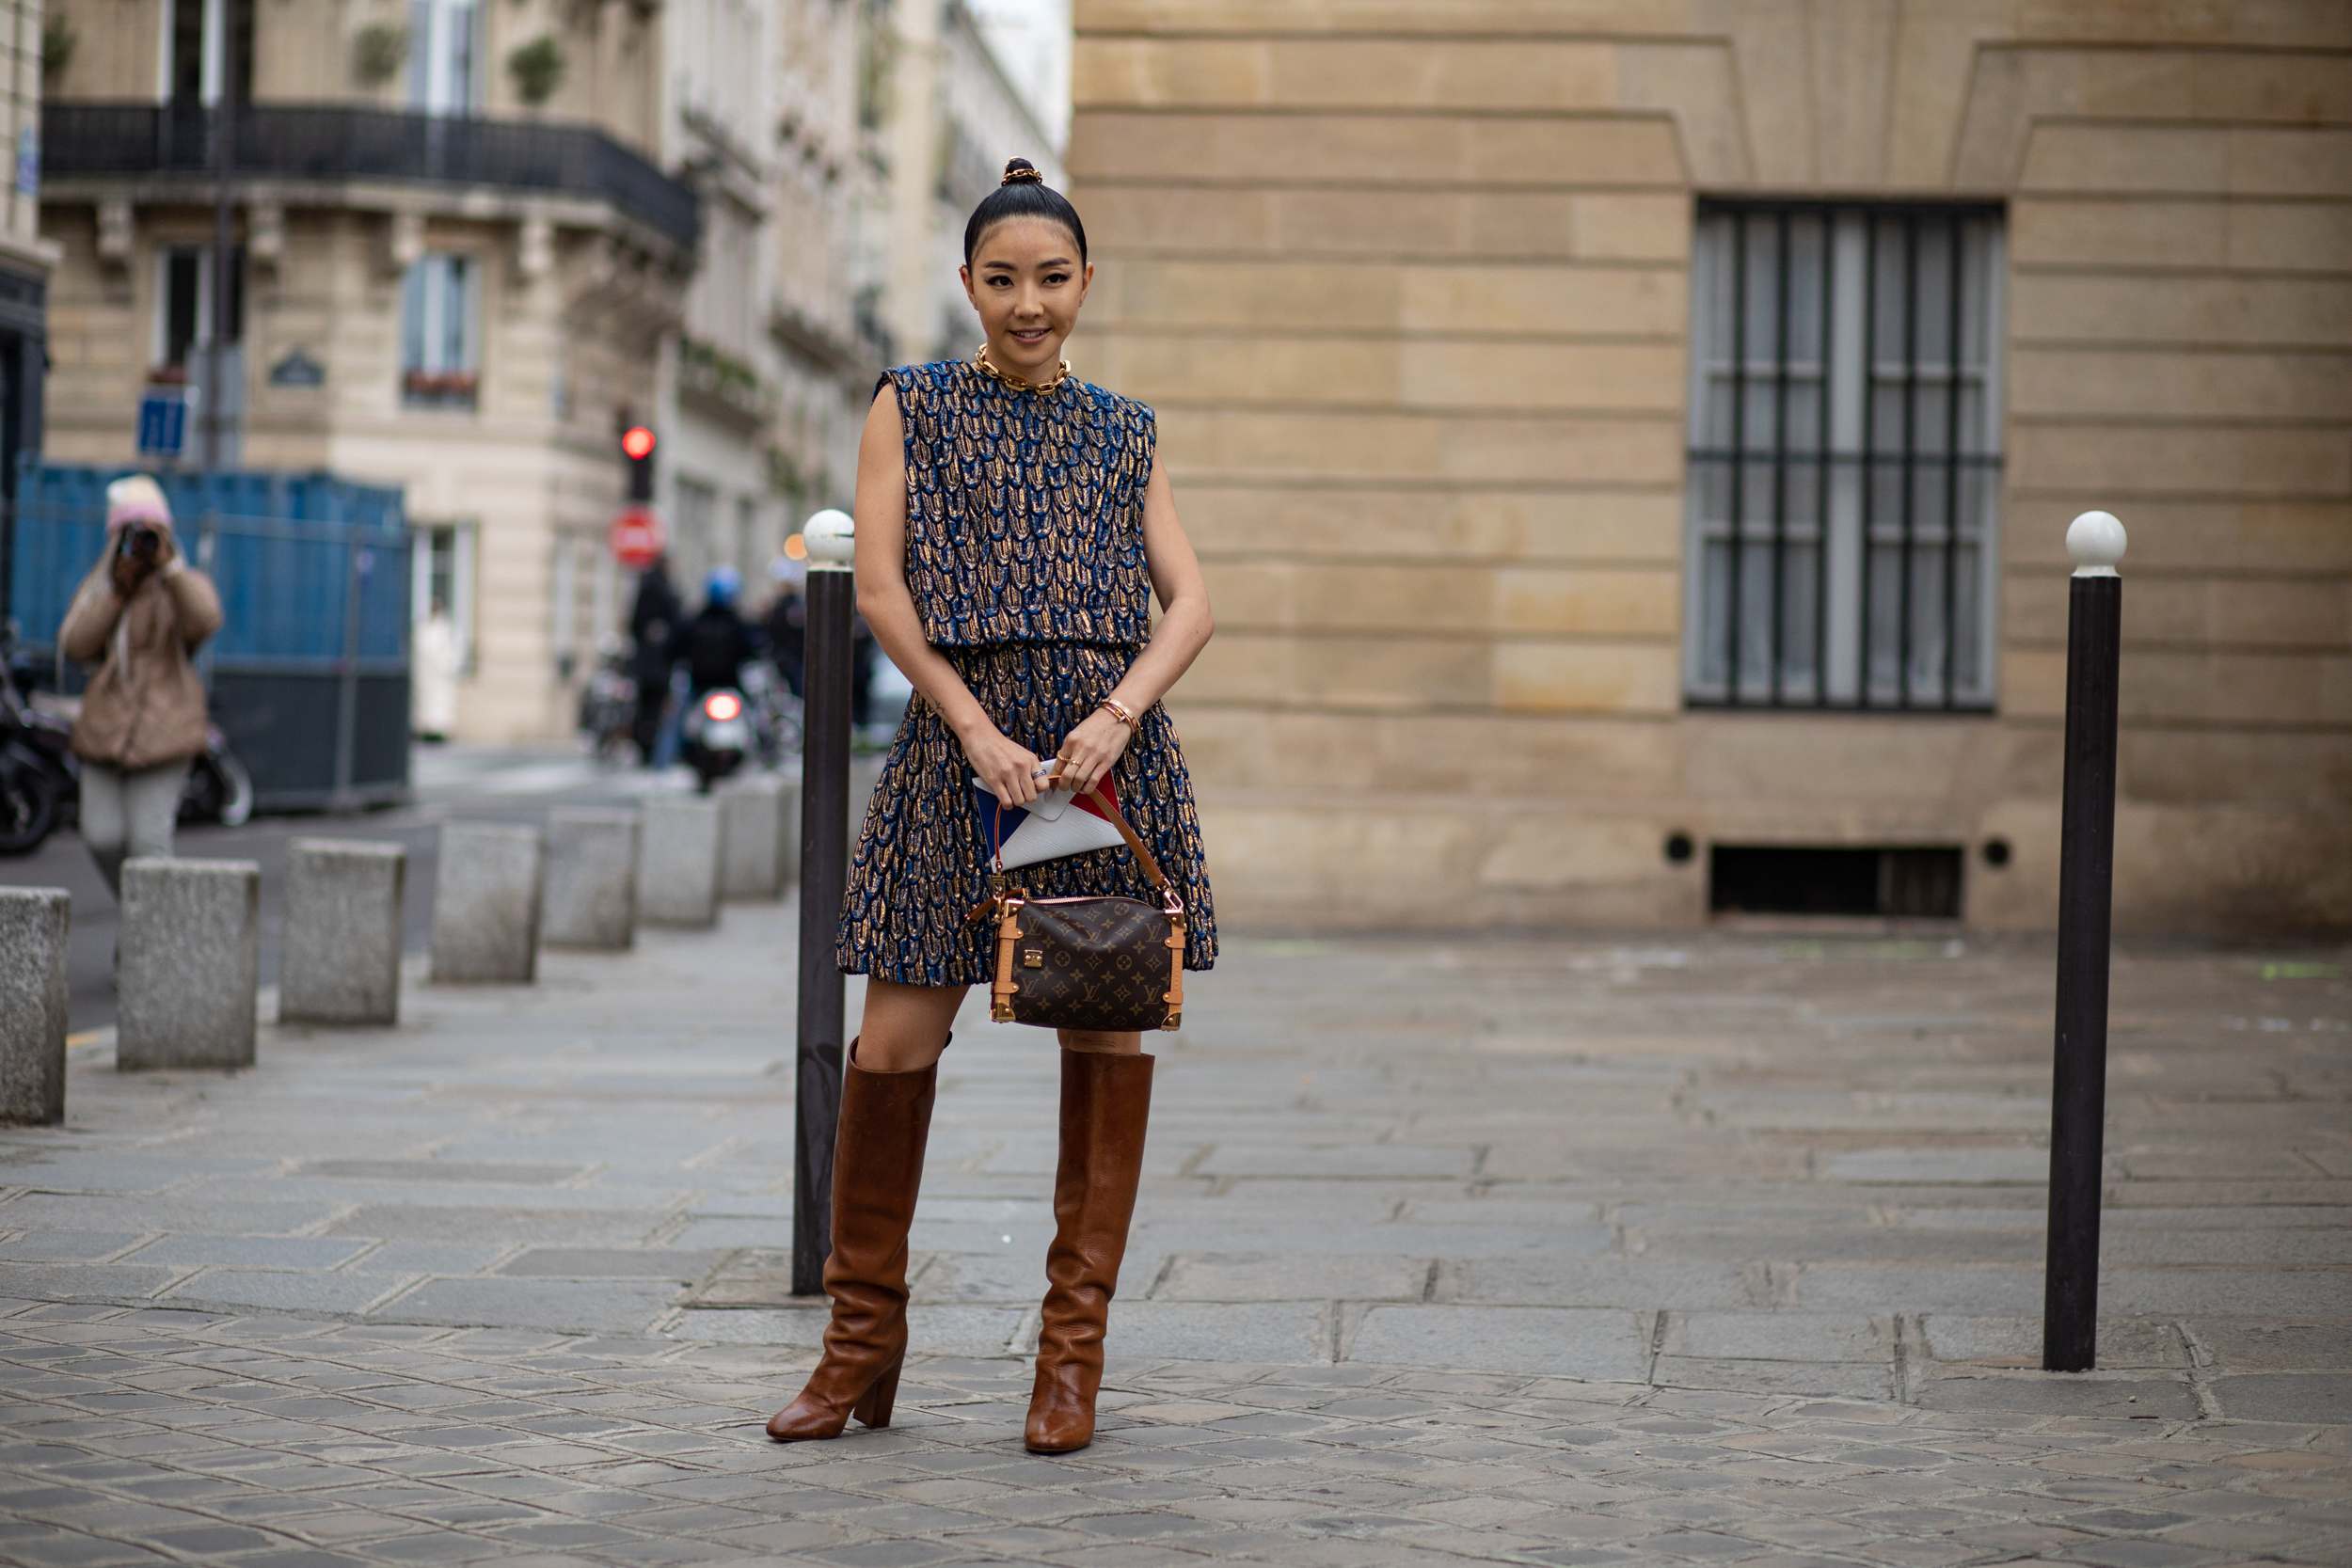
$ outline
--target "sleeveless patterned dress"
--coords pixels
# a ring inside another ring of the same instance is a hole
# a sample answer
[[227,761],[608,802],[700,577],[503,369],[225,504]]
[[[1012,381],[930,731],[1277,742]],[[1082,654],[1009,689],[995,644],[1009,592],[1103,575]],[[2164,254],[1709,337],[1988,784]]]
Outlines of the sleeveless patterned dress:
[[[889,371],[904,421],[909,508],[906,577],[929,642],[950,662],[1004,734],[1046,759],[1122,677],[1151,634],[1141,511],[1155,452],[1155,420],[1148,406],[1070,377],[1047,392],[1009,388],[968,362],[948,361]],[[919,693],[911,704],[884,764],[852,858],[835,950],[841,971],[920,986],[985,984],[991,977],[990,927],[965,917],[986,895],[991,852],[974,805],[973,771],[952,729]],[[1112,771],[1120,810],[1177,887],[1189,915],[1184,967],[1205,971],[1216,956],[1215,916],[1192,790],[1171,721],[1155,704]],[[1123,847],[1021,866],[1013,875],[1036,897],[1115,895],[1157,901]]]

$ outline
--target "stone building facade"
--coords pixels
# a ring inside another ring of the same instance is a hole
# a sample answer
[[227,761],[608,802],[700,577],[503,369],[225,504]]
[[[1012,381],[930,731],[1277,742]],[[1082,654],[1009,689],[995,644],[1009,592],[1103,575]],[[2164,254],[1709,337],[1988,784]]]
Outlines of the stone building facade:
[[959,279],[963,229],[973,208],[999,183],[1006,160],[1025,156],[1056,185],[1063,180],[1057,149],[1050,134],[994,56],[986,34],[964,0],[891,0],[887,86],[881,147],[885,174],[887,286],[881,307],[896,362],[968,356],[978,341],[976,318]]
[[1444,926],[1562,922],[1677,927],[1733,911],[1951,916],[1981,928],[2047,927],[2056,908],[2070,517],[2104,507],[2127,524],[2116,918],[2122,929],[2233,932],[2352,928],[2352,9],[2327,0],[2132,6],[2058,0],[1078,0],[1070,170],[1102,269],[1073,358],[1081,373],[1153,404],[1182,508],[1209,571],[1221,630],[1175,704],[1200,786],[1221,908],[1248,920]]
[[667,166],[687,170],[705,198],[700,258],[653,419],[663,438],[658,485],[672,531],[675,576],[692,600],[708,567],[732,564],[746,578],[746,608],[758,609],[770,566],[810,511],[847,503],[852,488],[855,443],[882,346],[856,309],[860,284],[871,274],[880,185],[860,105],[866,64],[882,24],[879,8],[852,0],[672,0]]
[[[18,453],[40,446],[45,378],[48,275],[56,259],[56,247],[40,237],[39,206],[40,102],[45,80],[63,67],[78,42],[70,29],[45,14],[41,0],[8,0],[0,6],[0,44],[5,46],[5,82],[0,84],[0,128],[12,153],[5,199],[0,199],[0,474],[14,474]],[[0,498],[1,510],[13,498]]]
[[[456,733],[498,740],[568,732],[571,677],[591,631],[578,608],[623,484],[614,423],[644,403],[681,316],[701,223],[696,194],[658,167],[662,45],[658,8],[529,0],[477,8],[456,0],[347,5],[322,0],[63,0],[60,10],[81,40],[51,95],[42,232],[63,246],[53,309],[50,457],[68,462],[123,463],[136,459],[136,412],[149,389],[203,388],[215,344],[223,356],[225,462],[262,468],[328,468],[352,479],[404,484],[419,544],[414,578],[420,617],[437,600],[453,612],[467,651]],[[229,324],[214,330],[215,156],[222,104],[234,104],[232,213],[237,279]],[[533,77],[532,53],[558,62]]]

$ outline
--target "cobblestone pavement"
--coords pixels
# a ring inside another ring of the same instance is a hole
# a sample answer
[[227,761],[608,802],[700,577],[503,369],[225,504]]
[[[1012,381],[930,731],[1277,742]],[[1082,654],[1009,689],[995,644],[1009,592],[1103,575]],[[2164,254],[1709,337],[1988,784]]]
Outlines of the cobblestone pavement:
[[2037,1372],[2049,1004],[2047,947],[2028,942],[1719,933],[1681,940],[1245,941],[1195,994],[1161,1061],[1146,1191],[1114,1321],[1104,1434],[1081,1455],[1039,1459],[1018,1446],[1054,1158],[1050,1042],[971,1019],[947,1057],[917,1234],[917,1350],[893,1429],[786,1449],[756,1429],[808,1367],[820,1316],[782,1294],[789,1205],[790,911],[744,905],[714,934],[649,934],[628,957],[550,956],[533,990],[409,990],[398,1031],[267,1030],[251,1072],[116,1075],[103,1039],[74,1053],[69,1127],[0,1132],[0,1561],[47,1564],[801,1561],[846,1564],[1529,1561],[2352,1563],[2352,986],[2346,954],[2128,949],[2117,965],[2100,1372],[2058,1378]]

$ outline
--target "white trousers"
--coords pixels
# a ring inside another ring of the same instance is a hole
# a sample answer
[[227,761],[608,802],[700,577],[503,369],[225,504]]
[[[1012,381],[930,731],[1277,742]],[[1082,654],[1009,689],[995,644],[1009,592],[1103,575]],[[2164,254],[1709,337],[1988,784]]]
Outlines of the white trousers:
[[173,835],[179,802],[190,764],[187,758],[130,772],[85,761],[80,767],[80,832],[111,891],[119,895],[119,870],[125,859],[145,856],[169,857],[173,851]]

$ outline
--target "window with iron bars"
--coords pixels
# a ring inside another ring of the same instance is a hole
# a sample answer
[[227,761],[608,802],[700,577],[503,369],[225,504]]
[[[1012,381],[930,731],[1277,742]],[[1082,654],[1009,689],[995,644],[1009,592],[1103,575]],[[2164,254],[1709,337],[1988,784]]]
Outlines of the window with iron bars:
[[1989,206],[1706,201],[1699,208],[1693,255],[1685,692],[1692,707],[1988,711],[1993,704],[2000,435],[2002,213]]

